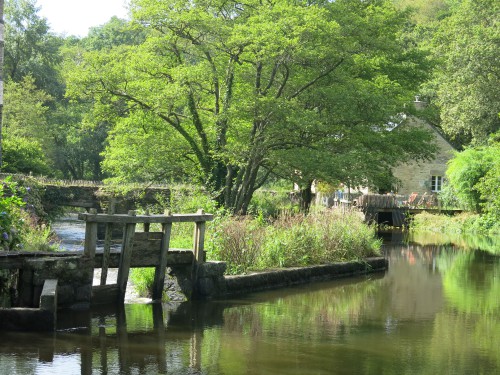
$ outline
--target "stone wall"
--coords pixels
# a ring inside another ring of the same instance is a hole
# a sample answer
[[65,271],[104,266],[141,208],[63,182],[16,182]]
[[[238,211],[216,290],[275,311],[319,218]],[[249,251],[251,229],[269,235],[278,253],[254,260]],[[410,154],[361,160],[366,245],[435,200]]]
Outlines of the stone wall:
[[20,271],[19,280],[19,305],[25,307],[38,307],[40,297],[45,280],[50,279],[58,279],[57,298],[59,308],[70,308],[85,309],[90,307],[92,289],[93,273],[93,263],[89,258],[78,256],[73,257],[55,258],[38,258],[26,260],[25,267]]
[[384,271],[388,268],[388,263],[386,259],[382,257],[368,259],[362,262],[352,262],[338,263],[314,266],[280,269],[272,271],[260,272],[246,275],[224,276],[226,266],[224,262],[206,262],[198,271],[198,281],[195,289],[197,298],[205,299],[214,298],[222,298],[270,289],[284,287],[318,281],[329,280],[339,278]]
[[454,148],[440,135],[436,129],[426,122],[414,117],[409,117],[406,123],[400,126],[417,126],[426,128],[435,134],[435,139],[438,147],[438,151],[434,159],[429,161],[411,162],[401,164],[393,169],[393,175],[401,181],[401,185],[397,190],[397,194],[408,195],[415,192],[421,194],[426,193],[431,194],[431,176],[444,176],[447,168],[447,163],[453,156]]

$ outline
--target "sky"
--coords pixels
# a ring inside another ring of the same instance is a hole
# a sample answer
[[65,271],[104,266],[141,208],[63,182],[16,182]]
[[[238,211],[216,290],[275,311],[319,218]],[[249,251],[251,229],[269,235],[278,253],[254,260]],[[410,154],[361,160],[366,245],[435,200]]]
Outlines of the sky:
[[126,0],[37,0],[37,5],[41,8],[38,14],[42,17],[46,18],[51,28],[51,31],[58,34],[73,35],[81,37],[86,36],[90,27],[99,26],[107,22],[112,16],[116,16],[120,18],[127,18]]

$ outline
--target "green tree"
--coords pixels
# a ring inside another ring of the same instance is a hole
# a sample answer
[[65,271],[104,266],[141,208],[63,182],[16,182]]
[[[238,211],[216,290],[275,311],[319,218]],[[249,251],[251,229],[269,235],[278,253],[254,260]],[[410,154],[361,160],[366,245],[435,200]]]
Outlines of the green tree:
[[3,172],[45,174],[49,172],[46,153],[41,150],[47,150],[51,148],[51,139],[46,132],[46,113],[48,109],[44,104],[52,98],[48,95],[35,87],[34,79],[30,76],[26,76],[20,83],[9,81],[5,87],[5,107],[3,119],[4,126],[3,155],[3,164],[2,168]]
[[469,208],[481,213],[485,207],[487,211],[491,211],[498,207],[498,183],[500,174],[498,170],[498,162],[500,155],[500,147],[498,143],[488,146],[482,146],[468,149],[456,154],[454,158],[449,162],[449,166],[446,173],[450,183],[456,193],[459,200]]
[[483,208],[493,223],[500,223],[500,188],[499,190],[500,182],[500,142],[497,141],[490,146],[488,150],[489,159],[491,160],[490,168],[486,172],[484,176],[480,180],[477,186],[477,188],[483,200]]
[[450,135],[460,140],[462,144],[475,143],[485,143],[488,139],[489,135],[496,132],[500,129],[500,93],[498,89],[500,85],[500,66],[497,59],[500,54],[500,32],[499,21],[500,5],[498,1],[492,0],[463,0],[452,8],[452,14],[441,23],[440,29],[436,36],[434,54],[441,63],[437,70],[434,85],[437,96],[437,103],[440,108],[443,129]]
[[[313,3],[304,1],[263,2],[252,0],[244,4],[232,1],[175,1],[137,0],[132,2],[132,15],[147,33],[147,39],[141,45],[121,45],[111,50],[86,53],[83,61],[76,61],[68,77],[69,93],[74,96],[94,98],[96,111],[109,114],[109,120],[116,124],[112,147],[107,148],[105,166],[119,177],[131,178],[132,168],[118,168],[120,161],[127,154],[129,164],[135,166],[136,178],[152,178],[152,173],[143,174],[142,164],[149,154],[178,170],[189,164],[187,171],[210,190],[220,203],[238,212],[246,212],[254,191],[260,187],[270,175],[280,170],[287,157],[304,152],[302,171],[309,150],[321,146],[324,137],[342,137],[358,124],[362,127],[381,127],[390,120],[389,114],[396,113],[423,72],[422,57],[399,37],[398,30],[406,23],[405,14],[397,11],[386,1],[361,2],[352,0]],[[168,143],[176,147],[169,152],[162,157]],[[156,137],[159,151],[154,156]]]
[[80,41],[87,50],[101,50],[123,45],[137,45],[144,42],[146,35],[145,30],[136,24],[135,25],[125,20],[113,16],[108,22],[100,26],[90,28],[88,35]]
[[47,20],[37,14],[39,9],[36,5],[36,0],[7,0],[5,10],[5,45],[4,72],[6,79],[21,82],[25,76],[30,75],[34,78],[37,88],[42,89],[53,96],[59,98],[63,96],[64,90],[58,75],[58,65],[60,61],[59,48],[62,44],[62,39],[51,34]]
[[22,137],[16,137],[6,136],[3,140],[3,146],[4,154],[2,172],[7,173],[15,173],[28,174],[32,173],[36,175],[48,175],[50,172],[46,159],[44,151],[38,142],[34,140]]

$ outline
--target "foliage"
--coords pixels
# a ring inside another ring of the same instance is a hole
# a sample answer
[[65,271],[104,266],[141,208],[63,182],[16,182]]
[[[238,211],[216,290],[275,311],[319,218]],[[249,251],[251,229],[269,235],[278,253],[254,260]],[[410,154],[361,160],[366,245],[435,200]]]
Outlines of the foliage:
[[483,216],[477,214],[465,213],[459,214],[452,216],[440,214],[432,214],[423,212],[414,216],[412,221],[411,228],[412,230],[421,231],[419,230],[430,231],[441,233],[470,233],[468,234],[475,233],[495,235],[500,233],[500,226],[498,221],[494,222],[490,222]]
[[250,269],[255,269],[258,263],[262,253],[262,248],[265,241],[266,229],[258,220],[247,217],[235,217],[228,216],[216,218],[214,227],[212,227],[211,234],[207,242],[207,248],[210,248],[209,255],[211,259],[225,261],[227,265],[227,274],[241,274],[246,272]]
[[440,29],[436,35],[433,51],[437,59],[441,63],[435,74],[434,86],[437,94],[437,103],[441,110],[442,127],[448,134],[460,139],[466,144],[472,141],[480,144],[486,142],[490,134],[497,132],[500,128],[500,97],[497,92],[500,84],[500,68],[498,63],[500,30],[498,20],[500,9],[499,2],[494,0],[465,0],[457,2],[457,6],[453,7],[451,15],[440,23]]
[[439,206],[443,209],[462,209],[464,208],[460,201],[457,197],[456,193],[452,186],[446,181],[443,184],[442,189],[437,195],[438,203],[439,201]]
[[50,33],[47,20],[39,16],[35,0],[6,0],[5,5],[5,42],[4,73],[6,77],[5,81],[21,82],[27,76],[33,76],[37,88],[42,89],[53,97],[62,98],[64,91],[64,86],[60,81],[57,68],[60,61],[59,48],[62,44],[62,39]]
[[56,249],[56,246],[50,244],[53,238],[50,228],[41,223],[37,214],[41,215],[39,197],[37,202],[37,192],[32,190],[29,186],[26,187],[19,183],[13,181],[12,177],[6,177],[0,186],[0,242],[1,250],[6,251],[20,250],[31,251],[51,251]]
[[5,130],[13,136],[17,136],[28,137],[36,139],[40,142],[47,139],[46,128],[46,114],[48,110],[46,103],[53,99],[51,96],[36,87],[34,78],[28,75],[18,82],[7,82],[5,89],[5,100],[4,123]]
[[255,216],[259,216],[265,218],[276,218],[284,212],[288,212],[297,211],[297,207],[294,203],[291,196],[291,189],[276,189],[271,190],[267,189],[258,189],[254,194],[248,210],[250,215]]
[[484,211],[497,215],[499,211],[498,200],[498,180],[500,175],[498,165],[498,161],[500,157],[500,143],[493,143],[492,145],[473,148],[469,148],[457,154],[450,162],[446,173],[450,184],[457,195],[457,197],[467,208],[472,209],[478,212]]
[[24,226],[21,209],[25,204],[22,198],[23,192],[18,190],[18,186],[10,178],[6,178],[0,186],[0,245],[2,250],[7,251],[19,249],[21,244],[21,234]]
[[483,209],[486,214],[484,218],[485,221],[489,221],[493,223],[500,223],[500,146],[500,142],[497,142],[488,148],[488,157],[491,162],[488,169],[485,174],[480,180],[476,187],[481,196],[483,201],[482,206]]
[[211,258],[227,262],[229,273],[242,273],[250,270],[313,265],[342,261],[362,259],[379,253],[380,241],[376,239],[373,228],[364,224],[362,220],[355,212],[321,211],[305,216],[301,214],[281,216],[270,225],[258,218],[254,219],[234,217],[229,216],[218,221],[208,245],[210,249],[209,254]]
[[[251,0],[245,7],[231,1],[179,1],[137,0],[132,2],[131,8],[136,27],[147,39],[138,45],[128,44],[86,53],[67,72],[69,95],[93,101],[95,112],[106,116],[114,127],[109,147],[105,151],[105,169],[119,179],[139,181],[188,177],[193,181],[203,184],[219,203],[236,212],[246,212],[254,192],[273,174],[288,178],[298,169],[308,177],[316,174],[314,150],[329,149],[325,152],[341,159],[343,150],[362,144],[366,146],[346,156],[336,164],[366,165],[361,158],[369,150],[379,150],[370,154],[374,158],[386,148],[388,139],[396,136],[380,130],[400,108],[425,72],[422,55],[399,37],[399,30],[406,22],[406,14],[397,11],[386,1],[299,2],[295,1],[265,2]],[[416,135],[407,145],[425,148],[425,143]],[[392,160],[408,153],[399,146],[401,153],[392,151]],[[368,147],[370,137],[378,139]]]
[[82,39],[81,43],[86,50],[103,50],[122,45],[137,45],[143,43],[146,37],[145,32],[137,25],[130,24],[128,21],[113,16],[108,22],[103,25],[95,27],[91,27],[89,31],[88,36]]
[[3,158],[2,171],[6,173],[20,173],[29,175],[31,173],[38,175],[48,175],[50,170],[46,160],[45,155],[40,145],[37,141],[28,138],[5,136],[3,139],[2,150],[3,148]]
[[130,274],[130,278],[138,294],[145,297],[151,297],[152,288],[154,283],[155,268],[150,267],[146,268],[132,268]]

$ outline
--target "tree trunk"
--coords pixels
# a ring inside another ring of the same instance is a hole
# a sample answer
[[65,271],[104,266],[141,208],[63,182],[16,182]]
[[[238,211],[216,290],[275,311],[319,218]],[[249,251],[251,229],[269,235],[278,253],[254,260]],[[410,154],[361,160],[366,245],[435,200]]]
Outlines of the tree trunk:
[[308,182],[306,187],[301,189],[300,192],[300,208],[303,213],[307,213],[309,212],[313,197],[312,188],[312,180]]

